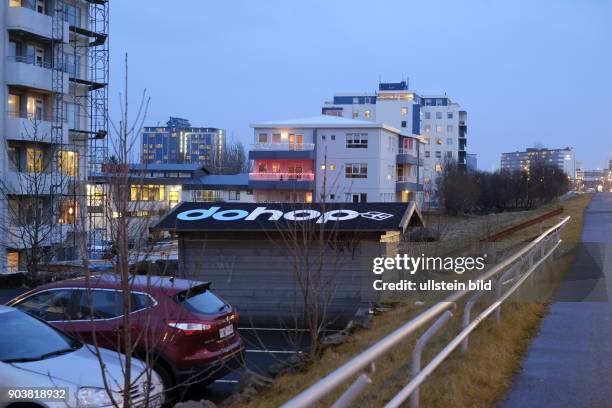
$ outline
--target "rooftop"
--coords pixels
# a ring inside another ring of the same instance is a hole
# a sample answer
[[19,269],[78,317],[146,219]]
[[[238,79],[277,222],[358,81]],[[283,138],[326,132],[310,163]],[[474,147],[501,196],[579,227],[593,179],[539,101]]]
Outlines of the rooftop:
[[147,164],[143,163],[138,163],[136,164],[130,164],[130,170],[133,171],[195,171],[202,170],[207,173],[209,173],[205,166],[200,163],[160,163],[162,164],[151,163]]
[[383,128],[398,134],[401,133],[398,129],[392,127],[385,124],[361,120],[351,119],[342,117],[326,115],[319,115],[317,116],[285,120],[276,121],[260,122],[251,124],[251,128]]

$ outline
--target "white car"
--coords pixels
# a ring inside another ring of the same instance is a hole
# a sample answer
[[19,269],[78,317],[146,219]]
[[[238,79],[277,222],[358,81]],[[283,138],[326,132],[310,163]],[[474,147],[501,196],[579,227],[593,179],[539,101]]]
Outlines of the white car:
[[[89,408],[114,406],[113,401],[120,407],[124,404],[122,399],[124,355],[107,349],[100,349],[100,356],[105,366],[106,388],[99,360],[92,348],[70,337],[61,331],[40,320],[13,308],[0,305],[0,407],[4,408],[12,405],[50,408],[59,407]],[[164,401],[163,385],[158,374],[151,370],[146,370],[145,364],[141,360],[132,359],[132,371],[130,393],[133,407],[161,407]],[[111,390],[111,397],[107,389]]]

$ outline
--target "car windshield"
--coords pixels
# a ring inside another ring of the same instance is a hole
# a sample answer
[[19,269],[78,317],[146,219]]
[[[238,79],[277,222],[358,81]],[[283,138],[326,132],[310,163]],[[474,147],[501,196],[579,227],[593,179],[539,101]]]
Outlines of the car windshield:
[[188,309],[196,313],[209,314],[215,314],[223,311],[230,306],[226,304],[214,294],[208,290],[203,291],[195,289],[191,293],[189,292],[178,297],[179,303],[183,304]]
[[7,362],[20,362],[40,360],[72,351],[81,347],[80,343],[48,325],[22,312],[16,311],[11,311],[0,314],[0,355],[0,361]]

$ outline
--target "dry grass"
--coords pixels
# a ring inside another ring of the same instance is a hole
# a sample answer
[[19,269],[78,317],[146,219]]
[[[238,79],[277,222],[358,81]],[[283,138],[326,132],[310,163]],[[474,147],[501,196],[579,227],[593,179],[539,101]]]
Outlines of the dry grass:
[[[502,310],[502,320],[499,324],[493,319],[487,319],[470,337],[470,348],[467,354],[456,351],[424,384],[421,390],[421,407],[490,407],[502,399],[510,386],[514,375],[519,369],[531,338],[536,334],[542,318],[546,314],[552,290],[537,302],[516,302],[505,305]],[[376,317],[371,329],[355,333],[348,342],[325,352],[320,361],[304,372],[282,376],[271,386],[248,403],[239,405],[245,408],[277,407],[307,387],[380,339],[423,310],[424,306],[419,307],[401,304],[392,310]],[[372,384],[356,406],[361,407],[379,407],[391,399],[410,378],[410,355],[417,335],[399,346],[377,362]],[[571,243],[577,243],[582,229],[584,211],[592,196],[581,195],[564,202],[565,214],[573,216],[561,239],[571,244],[552,268],[548,268],[547,287],[553,286],[573,262],[574,256]],[[427,349],[423,360],[424,364],[448,342],[460,330],[461,304],[447,328],[438,335]],[[338,391],[321,402],[320,406],[328,406],[343,390]],[[521,233],[523,239],[538,232],[540,227],[533,227],[533,231],[527,230]],[[520,218],[528,218],[536,214],[532,213]]]

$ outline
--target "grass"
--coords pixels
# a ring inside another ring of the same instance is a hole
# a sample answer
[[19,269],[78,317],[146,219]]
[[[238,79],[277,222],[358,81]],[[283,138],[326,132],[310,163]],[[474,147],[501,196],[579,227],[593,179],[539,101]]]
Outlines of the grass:
[[[582,228],[584,210],[590,201],[591,195],[579,195],[563,203],[566,215],[573,217],[562,233],[562,240],[567,243],[561,256],[552,268],[548,268],[545,285],[549,290],[545,295],[539,294],[536,302],[526,301],[503,304],[501,323],[489,318],[470,337],[470,348],[466,355],[457,350],[443,363],[421,387],[421,407],[490,407],[503,398],[511,385],[513,377],[518,371],[531,339],[536,334],[542,319],[547,313],[548,305],[556,285],[564,273],[573,264],[575,243],[579,241]],[[394,309],[375,317],[372,328],[355,333],[346,343],[325,352],[318,363],[313,365],[303,372],[280,376],[273,384],[247,403],[239,404],[245,408],[277,407],[389,333],[411,318],[424,310],[426,306],[417,307],[412,304],[399,304]],[[418,333],[376,362],[376,370],[372,376],[373,381],[355,407],[380,407],[392,398],[409,380],[411,352]],[[437,335],[426,349],[423,359],[423,367],[460,329],[460,317],[463,308],[459,304],[454,318],[448,323],[448,327]],[[512,239],[518,241],[534,235],[541,227],[535,226],[522,232]],[[329,406],[349,384],[321,402],[320,407]],[[523,219],[539,214],[545,210],[540,210],[524,215]],[[557,220],[549,220],[547,224],[552,225]]]

